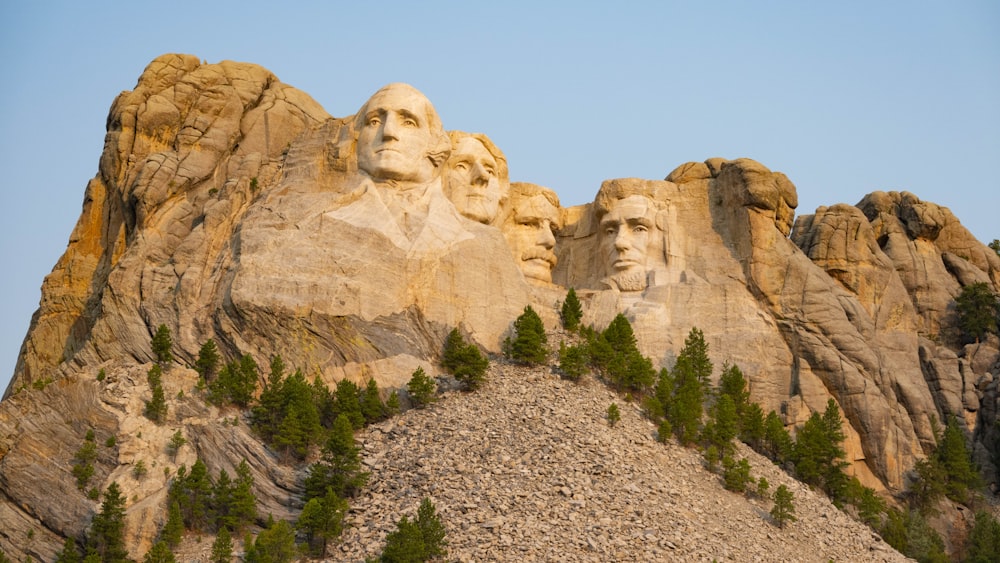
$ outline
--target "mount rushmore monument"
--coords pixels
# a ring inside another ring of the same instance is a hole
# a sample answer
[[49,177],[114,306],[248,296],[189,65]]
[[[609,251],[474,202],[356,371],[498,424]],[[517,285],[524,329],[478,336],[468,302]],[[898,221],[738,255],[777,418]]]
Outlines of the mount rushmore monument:
[[1000,257],[968,232],[949,210],[905,192],[873,192],[855,205],[836,204],[796,217],[796,188],[786,176],[752,160],[715,158],[664,169],[664,179],[615,178],[596,185],[593,203],[564,208],[551,188],[510,180],[512,164],[485,134],[451,131],[426,96],[407,84],[389,84],[376,92],[351,116],[332,118],[313,100],[257,65],[229,62],[208,65],[189,55],[163,55],[147,66],[134,89],[120,94],[111,107],[99,172],[87,185],[82,212],[65,253],[46,280],[0,416],[5,492],[14,501],[27,492],[10,469],[36,459],[22,436],[25,425],[46,426],[13,392],[41,380],[69,381],[153,361],[150,338],[161,323],[171,329],[175,359],[190,366],[204,341],[214,339],[225,357],[282,355],[286,363],[329,382],[375,378],[383,388],[402,388],[417,366],[434,373],[445,337],[454,327],[489,353],[498,353],[514,319],[530,304],[553,329],[567,288],[574,288],[583,303],[585,323],[602,329],[620,312],[632,322],[642,353],[668,369],[692,326],[704,331],[714,365],[737,364],[748,377],[753,400],[780,413],[791,428],[834,399],[843,413],[851,469],[864,483],[899,490],[907,472],[934,444],[931,420],[956,415],[981,439],[996,418],[997,338],[964,347],[955,333],[954,299],[964,285],[982,281],[1000,290]]

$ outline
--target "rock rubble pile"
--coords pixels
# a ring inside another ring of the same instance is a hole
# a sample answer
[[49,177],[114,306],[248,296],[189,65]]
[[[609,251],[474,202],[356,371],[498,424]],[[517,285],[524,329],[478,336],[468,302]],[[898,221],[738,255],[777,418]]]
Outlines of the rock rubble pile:
[[[725,491],[719,478],[706,470],[698,451],[655,441],[655,429],[635,404],[629,404],[589,377],[578,383],[566,382],[544,368],[529,368],[494,362],[487,385],[475,393],[448,392],[440,403],[367,428],[361,436],[364,463],[372,474],[368,487],[352,504],[348,527],[331,556],[337,561],[361,561],[380,552],[387,534],[403,514],[413,517],[422,498],[431,497],[447,529],[451,561],[829,561],[907,561],[870,530],[751,450],[740,445],[739,455],[749,457],[755,477],[764,476],[774,488],[783,483],[794,493],[799,520],[780,530],[768,518],[771,502]],[[620,405],[623,419],[611,428],[604,417],[612,401]]]

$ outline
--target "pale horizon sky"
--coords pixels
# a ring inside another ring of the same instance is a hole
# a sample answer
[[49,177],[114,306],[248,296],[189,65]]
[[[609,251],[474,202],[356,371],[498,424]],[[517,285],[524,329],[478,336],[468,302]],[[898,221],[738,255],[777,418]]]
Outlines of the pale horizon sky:
[[179,2],[168,3],[60,2],[7,2],[0,5],[0,47],[4,84],[0,91],[0,166],[5,172],[5,220],[0,223],[0,260],[11,268],[0,280],[0,390],[5,389],[40,295],[41,283],[61,255],[80,213],[86,183],[97,173],[108,109],[118,92],[132,89],[147,63],[163,53],[189,53],[211,63],[227,60],[256,63],[310,95],[333,116],[352,115],[377,88],[392,81],[412,83],[432,100],[447,129],[484,132],[507,154],[512,181],[527,181],[554,188],[565,206],[591,202],[602,180],[620,177],[662,178],[679,164],[715,157],[754,159],[792,179],[800,196],[797,215],[810,214],[820,205],[854,204],[872,190],[910,191],[922,199],[946,206],[984,243],[999,237],[1000,185],[989,173],[1000,158],[1000,3],[991,1],[810,3],[786,1],[504,3],[446,2]]

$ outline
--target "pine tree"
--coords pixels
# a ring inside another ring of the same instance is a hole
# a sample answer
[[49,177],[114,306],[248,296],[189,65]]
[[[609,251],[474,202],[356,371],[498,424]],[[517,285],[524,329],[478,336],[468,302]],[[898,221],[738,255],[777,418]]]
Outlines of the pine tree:
[[221,469],[219,474],[212,487],[211,500],[210,504],[215,529],[230,528],[234,528],[234,518],[230,513],[232,505],[232,499],[234,488],[234,484],[225,469]]
[[161,533],[163,541],[166,541],[169,547],[174,548],[180,544],[184,530],[183,518],[180,507],[179,501],[175,499],[168,499],[169,505],[167,521]]
[[269,407],[278,409],[268,416],[272,424],[277,424],[271,437],[272,444],[287,457],[293,456],[298,459],[304,459],[308,452],[310,446],[318,442],[322,434],[321,417],[315,401],[313,389],[300,371],[297,371],[279,386],[279,396],[275,404]]
[[172,341],[169,328],[165,325],[161,323],[158,327],[151,341],[151,347],[157,362],[164,367],[172,361]]
[[349,507],[347,501],[337,496],[333,490],[328,488],[325,496],[310,499],[306,504],[296,524],[296,528],[305,534],[310,551],[315,557],[326,558],[328,542],[342,534],[344,517]]
[[368,473],[362,472],[359,451],[354,439],[354,430],[346,415],[342,414],[335,421],[328,440],[323,449],[321,460],[310,467],[310,471],[305,483],[306,492],[305,500],[324,496],[328,488],[332,489],[336,495],[342,498],[354,496],[367,482]]
[[218,365],[221,359],[216,345],[213,339],[209,339],[201,347],[194,366],[199,375],[206,383],[211,381],[216,374]]
[[216,378],[208,384],[208,400],[217,405],[222,405],[228,402],[243,408],[247,408],[252,400],[257,388],[259,377],[259,369],[251,355],[242,355],[238,362],[230,362],[223,367]]
[[75,539],[71,536],[66,538],[62,549],[57,555],[55,563],[81,563],[81,557]]
[[621,418],[620,411],[616,403],[611,403],[607,410],[606,414],[606,418],[609,424],[609,426],[613,427],[619,422]]
[[607,346],[597,343],[598,349],[604,349],[600,352],[599,367],[603,374],[616,389],[632,392],[640,392],[652,385],[657,375],[651,361],[640,353],[631,325],[624,315],[618,314],[601,335],[601,339]]
[[[286,393],[284,388],[283,371],[283,361],[279,367],[280,356],[273,356],[272,361],[272,369],[267,381],[251,411],[251,423],[253,427],[266,441],[271,442],[278,431],[281,420],[287,409],[286,401],[291,393]],[[310,396],[315,399],[315,390],[310,386]],[[320,382],[316,381],[313,386]],[[315,400],[310,401],[315,404]],[[273,369],[278,367],[282,369]]]
[[738,423],[736,408],[731,395],[723,394],[718,399],[712,408],[711,431],[706,431],[707,442],[714,445],[725,455],[731,454],[734,449],[733,441],[737,435]]
[[249,464],[244,458],[236,469],[236,479],[232,491],[229,512],[230,521],[233,531],[239,531],[253,523],[257,515],[256,506],[257,500],[253,492],[254,480]]
[[579,328],[579,324],[583,314],[582,307],[573,287],[568,290],[565,301],[561,304],[560,315],[563,327],[570,332],[574,332]]
[[689,444],[694,442],[700,432],[704,401],[707,393],[712,366],[707,354],[708,349],[702,332],[696,328],[692,328],[679,355],[671,373],[674,383],[674,391],[668,415],[676,435],[682,444]]
[[393,390],[386,401],[385,406],[386,412],[386,416],[389,417],[394,416],[400,412],[401,408],[399,396],[398,392],[395,390]]
[[998,330],[997,322],[1000,315],[1000,299],[986,282],[978,282],[963,287],[961,292],[955,300],[959,327],[969,341],[978,342],[989,333],[997,334]]
[[560,342],[559,353],[559,369],[568,380],[577,381],[586,371],[588,360],[587,354],[584,346],[572,345],[567,347],[564,342]]
[[170,548],[165,541],[158,541],[152,546],[143,559],[143,563],[175,563],[176,559]]
[[937,457],[933,455],[926,459],[916,460],[912,472],[912,480],[907,490],[910,506],[924,514],[929,514],[937,502],[945,495],[947,487],[947,476]]
[[147,381],[152,393],[151,399],[145,402],[145,406],[144,415],[149,419],[159,424],[165,420],[167,412],[167,407],[164,390],[162,384],[162,370],[159,364],[154,364],[149,370],[147,374]]
[[981,510],[976,512],[974,525],[968,536],[967,563],[988,563],[1000,561],[1000,524],[987,512]]
[[445,538],[446,532],[433,504],[429,498],[423,498],[419,507],[416,522],[416,526],[420,531],[424,546],[424,555],[425,559],[431,559],[440,557],[444,557],[447,553],[445,548],[447,544]]
[[524,311],[515,321],[513,327],[515,336],[511,344],[511,357],[516,361],[534,365],[539,365],[546,362],[548,353],[547,340],[544,324],[531,305],[525,307]]
[[233,555],[233,544],[230,532],[228,528],[224,526],[219,530],[217,537],[213,543],[210,558],[211,563],[231,563]]
[[380,563],[416,563],[426,561],[424,544],[421,532],[416,523],[411,521],[404,515],[397,523],[397,528],[386,536],[386,545],[380,559]]
[[768,414],[765,420],[764,427],[764,454],[777,463],[781,464],[790,459],[792,455],[794,447],[791,437],[777,413],[772,410]]
[[796,522],[794,502],[794,495],[786,486],[782,484],[775,490],[773,502],[773,506],[770,512],[772,518],[779,528],[783,528],[787,522]]
[[762,409],[758,403],[749,403],[740,421],[740,433],[739,438],[757,452],[762,452],[763,448],[765,433],[765,416]]
[[429,404],[436,400],[436,382],[426,375],[422,368],[418,367],[413,373],[410,380],[407,385],[407,389],[415,406],[419,408]]
[[383,420],[386,416],[386,407],[381,398],[378,384],[374,378],[370,378],[367,383],[361,398],[361,411],[366,423],[369,424]]
[[168,500],[178,502],[184,522],[188,528],[200,531],[206,530],[210,521],[213,486],[207,468],[199,458],[192,467],[189,473],[179,470],[168,494]]
[[272,516],[269,520],[267,528],[260,532],[253,543],[253,549],[248,549],[244,561],[248,563],[288,563],[297,557],[297,550],[295,544],[295,535],[292,526],[284,520],[274,520]]
[[93,463],[97,458],[97,448],[94,439],[94,434],[91,429],[88,433],[81,448],[75,453],[73,466],[71,471],[76,479],[78,488],[83,491],[96,470],[95,469]]
[[727,490],[740,493],[744,493],[751,480],[750,472],[751,468],[747,459],[743,458],[738,461],[734,461],[731,457],[725,456],[723,459],[723,473],[724,485]]
[[845,454],[841,446],[844,436],[840,428],[840,420],[835,401],[831,399],[823,415],[814,412],[797,434],[794,449],[795,470],[797,478],[808,484],[819,486],[837,503],[843,499],[843,488],[847,482],[844,468],[846,464],[843,460]]
[[749,400],[750,394],[747,388],[747,381],[739,367],[734,364],[725,363],[720,377],[719,384],[719,396],[731,396],[737,417],[741,422],[751,405]]
[[956,417],[950,417],[947,423],[941,439],[935,451],[936,456],[944,472],[946,479],[946,496],[957,502],[966,502],[969,488],[977,488],[979,484],[979,476],[971,461],[971,455],[963,432]]
[[489,365],[489,360],[484,356],[476,345],[466,342],[457,329],[453,329],[449,334],[445,342],[442,359],[442,366],[470,391],[477,389],[485,381],[486,371]]
[[347,379],[339,380],[334,391],[335,409],[339,415],[345,415],[351,423],[354,429],[359,429],[363,427],[365,422],[360,403],[361,393],[360,389],[354,382]]
[[176,456],[179,451],[187,442],[179,428],[172,436],[167,446],[167,451],[171,456],[172,460],[176,461]]
[[100,512],[94,516],[88,538],[88,544],[100,557],[104,563],[115,563],[128,561],[128,554],[125,544],[125,508],[126,502],[120,488],[116,482],[112,482],[106,489]]
[[675,388],[668,413],[668,417],[674,430],[676,436],[682,444],[690,444],[694,442],[700,431],[704,399],[704,387],[687,359],[682,355],[678,360],[671,374],[674,382]]

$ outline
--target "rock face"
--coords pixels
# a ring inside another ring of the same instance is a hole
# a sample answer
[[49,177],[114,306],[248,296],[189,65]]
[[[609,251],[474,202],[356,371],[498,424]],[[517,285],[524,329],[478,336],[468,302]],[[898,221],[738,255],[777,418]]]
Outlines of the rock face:
[[[63,496],[80,497],[68,475],[73,454],[88,426],[122,438],[96,473],[101,484],[124,478],[139,456],[167,464],[162,450],[165,428],[148,426],[141,414],[151,336],[161,323],[171,329],[177,366],[164,378],[173,393],[194,387],[192,364],[203,342],[213,338],[226,359],[249,353],[263,365],[272,354],[326,381],[376,379],[382,388],[402,387],[418,365],[432,374],[446,334],[455,327],[488,351],[498,353],[513,321],[529,303],[553,329],[566,288],[574,287],[584,304],[584,322],[602,328],[620,312],[630,319],[644,354],[668,369],[692,326],[704,331],[716,367],[735,362],[749,376],[753,400],[779,412],[791,428],[834,399],[843,411],[851,469],[868,485],[898,491],[906,485],[906,472],[934,443],[931,420],[957,415],[977,438],[985,462],[996,430],[1000,349],[996,338],[962,349],[955,327],[954,297],[968,284],[983,282],[1000,289],[1000,256],[971,236],[948,210],[907,193],[872,193],[855,206],[838,204],[795,219],[796,191],[789,178],[748,159],[681,164],[663,180],[619,179],[603,182],[592,204],[562,209],[555,193],[538,185],[509,181],[506,158],[485,135],[448,131],[428,99],[408,85],[392,84],[378,91],[352,116],[332,118],[310,98],[256,65],[229,62],[202,64],[193,56],[165,55],[151,62],[132,91],[122,93],[112,105],[99,173],[87,186],[83,210],[65,253],[44,283],[42,297],[0,409],[1,516],[0,547],[20,544],[21,533],[40,522],[45,536],[22,552],[50,560],[60,536],[76,535],[96,504],[81,497],[55,509],[47,494],[68,488]],[[179,398],[171,411],[192,440],[186,457],[203,457],[213,471],[253,459],[263,504],[276,515],[293,515],[301,477],[283,470],[244,426],[218,425],[227,414]],[[128,484],[138,501],[129,511],[135,550],[147,544],[161,517],[166,480]],[[97,384],[95,376],[103,367],[109,379]]]

